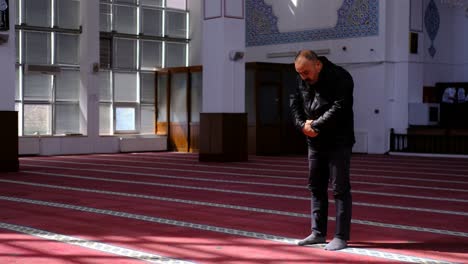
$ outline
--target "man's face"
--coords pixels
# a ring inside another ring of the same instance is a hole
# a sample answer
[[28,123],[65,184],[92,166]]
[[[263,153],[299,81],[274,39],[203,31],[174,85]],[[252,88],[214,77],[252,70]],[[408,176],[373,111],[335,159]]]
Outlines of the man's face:
[[296,60],[295,65],[296,72],[300,75],[301,79],[305,81],[310,84],[315,84],[318,80],[319,75],[321,68],[321,64],[319,60],[313,61],[311,61],[303,57],[301,57]]

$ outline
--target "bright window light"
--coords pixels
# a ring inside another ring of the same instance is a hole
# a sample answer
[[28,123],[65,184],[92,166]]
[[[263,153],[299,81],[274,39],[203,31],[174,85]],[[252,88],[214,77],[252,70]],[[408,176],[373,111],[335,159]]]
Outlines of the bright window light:
[[132,131],[136,130],[135,123],[136,118],[135,117],[135,108],[131,107],[116,107],[116,130],[119,131]]
[[166,7],[168,8],[177,9],[186,10],[186,0],[167,0]]

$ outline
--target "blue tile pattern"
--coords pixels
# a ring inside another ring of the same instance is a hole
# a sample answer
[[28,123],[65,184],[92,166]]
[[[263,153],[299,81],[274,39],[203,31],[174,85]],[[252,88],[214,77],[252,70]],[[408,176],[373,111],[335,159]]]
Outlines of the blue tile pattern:
[[426,30],[431,41],[431,45],[429,49],[428,50],[431,57],[435,56],[437,50],[434,46],[434,42],[439,30],[440,24],[440,16],[438,8],[434,0],[431,0],[428,5],[425,11],[424,21]]
[[274,14],[271,6],[266,4],[263,0],[246,0],[246,46],[257,46],[277,44],[302,42],[333,39],[352,38],[378,35],[379,31],[379,0],[344,0],[343,4],[338,11],[338,20],[336,26],[332,28],[317,29],[291,32],[279,32],[277,24],[278,19]]

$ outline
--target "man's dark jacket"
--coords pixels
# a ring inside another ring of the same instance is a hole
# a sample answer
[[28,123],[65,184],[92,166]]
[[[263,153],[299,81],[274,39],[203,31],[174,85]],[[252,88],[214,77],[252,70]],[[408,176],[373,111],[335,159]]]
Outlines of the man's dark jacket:
[[332,147],[351,147],[355,143],[354,130],[353,105],[353,90],[354,84],[351,75],[344,69],[332,63],[326,57],[318,57],[323,65],[317,82],[312,85],[305,82],[298,76],[299,83],[291,107],[291,114],[296,127],[302,131],[305,121],[310,119],[314,120],[311,126],[319,135],[313,138],[308,137],[308,143],[309,147],[320,149],[321,147],[325,148]]

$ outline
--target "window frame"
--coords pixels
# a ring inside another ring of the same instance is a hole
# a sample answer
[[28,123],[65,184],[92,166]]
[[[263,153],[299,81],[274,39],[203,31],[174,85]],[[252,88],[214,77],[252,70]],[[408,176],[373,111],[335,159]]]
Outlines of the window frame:
[[[140,128],[140,105],[137,103],[132,103],[126,102],[128,103],[120,102],[115,102],[112,104],[113,116],[113,126],[114,134],[139,134]],[[117,108],[132,108],[135,110],[134,123],[134,128],[136,129],[130,130],[125,130],[117,129]]]
[[[185,45],[185,54],[183,66],[187,67],[189,62],[189,32],[190,28],[189,23],[189,13],[187,0],[185,0],[185,10],[166,8],[167,0],[161,0],[161,6],[146,5],[139,1],[134,1],[134,3],[124,3],[114,0],[100,0],[99,5],[105,4],[108,5],[105,9],[99,9],[111,13],[104,16],[101,12],[99,16],[100,22],[100,51],[105,51],[110,54],[103,55],[101,52],[100,59],[101,71],[109,71],[112,80],[110,86],[113,101],[109,102],[99,99],[99,105],[111,105],[112,116],[108,118],[113,122],[111,129],[110,134],[148,134],[141,129],[144,127],[142,109],[146,107],[152,107],[155,111],[154,118],[154,122],[157,122],[157,109],[156,90],[155,93],[155,98],[153,103],[143,100],[143,84],[142,82],[143,74],[152,73],[155,75],[155,89],[156,87],[156,72],[165,67],[167,58],[165,49],[166,43],[177,43]],[[137,72],[137,102],[119,102],[115,101],[115,90],[114,73],[123,72]],[[137,34],[132,34],[122,33],[115,30],[116,20],[114,13],[115,9],[114,5],[123,6],[135,6],[137,15],[136,19],[137,27]],[[116,39],[136,39],[136,67],[117,67],[116,62]],[[165,23],[167,10],[174,12],[182,13],[186,15],[186,19],[185,23],[186,29],[184,37],[170,37],[165,34],[166,27]],[[147,9],[152,10],[161,10],[161,24],[160,35],[145,35],[143,32],[143,11]],[[117,130],[117,116],[116,109],[119,107],[133,107],[135,110],[135,130]],[[161,42],[160,57],[154,56],[159,61],[155,61],[155,66],[161,67],[143,67],[143,41]],[[107,28],[102,26],[103,18],[106,19],[105,23],[109,23]],[[100,135],[108,135],[102,133],[100,128]],[[155,128],[151,134],[156,134]],[[102,32],[101,29],[107,30]]]
[[[15,28],[17,39],[16,48],[17,46],[16,69],[18,75],[18,99],[15,94],[15,106],[19,111],[19,136],[60,136],[64,134],[57,134],[57,117],[56,104],[74,104],[80,106],[80,101],[79,90],[76,100],[57,100],[56,96],[57,86],[57,74],[60,74],[61,70],[74,70],[80,72],[80,67],[79,56],[82,28],[79,24],[77,28],[62,28],[56,24],[58,20],[59,10],[57,6],[60,0],[47,0],[49,5],[48,22],[48,26],[41,25],[39,26],[28,24],[24,22],[26,9],[25,0],[16,0],[17,6],[17,16]],[[48,105],[50,110],[49,115],[49,124],[46,125],[51,130],[46,134],[30,135],[25,133],[25,120],[26,120],[24,108],[28,105]],[[51,83],[52,94],[50,99],[45,100],[25,99],[24,95],[25,83],[25,79],[30,70],[33,73],[51,75],[52,80]],[[48,35],[46,38],[48,42],[46,63],[28,63],[25,58],[27,49],[24,36],[26,32],[37,33],[43,33]],[[58,41],[57,34],[77,35],[76,48],[76,64],[57,63],[56,56],[58,52]],[[78,131],[72,132],[73,134],[82,132],[81,127],[80,120],[77,120]],[[81,5],[81,1],[76,2]]]

